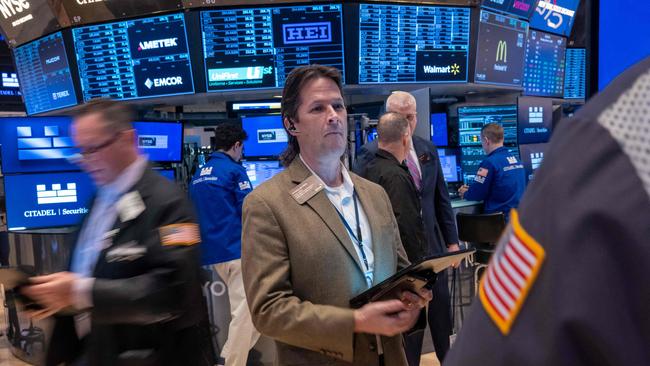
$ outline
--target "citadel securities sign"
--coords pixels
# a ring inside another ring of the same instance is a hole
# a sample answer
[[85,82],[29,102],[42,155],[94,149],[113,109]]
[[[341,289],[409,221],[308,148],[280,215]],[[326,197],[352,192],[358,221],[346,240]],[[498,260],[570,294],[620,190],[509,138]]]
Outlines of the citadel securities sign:
[[9,45],[16,46],[28,42],[60,28],[60,25],[53,12],[48,0],[0,0],[0,26],[5,34]]

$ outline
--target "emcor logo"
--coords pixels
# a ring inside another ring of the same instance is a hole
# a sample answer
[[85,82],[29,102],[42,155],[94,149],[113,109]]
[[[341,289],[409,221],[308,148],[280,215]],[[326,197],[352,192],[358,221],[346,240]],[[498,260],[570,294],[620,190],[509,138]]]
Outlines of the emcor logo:
[[284,24],[282,27],[283,33],[284,44],[298,44],[322,42],[330,42],[332,39],[332,27],[330,22],[319,22],[315,23]]

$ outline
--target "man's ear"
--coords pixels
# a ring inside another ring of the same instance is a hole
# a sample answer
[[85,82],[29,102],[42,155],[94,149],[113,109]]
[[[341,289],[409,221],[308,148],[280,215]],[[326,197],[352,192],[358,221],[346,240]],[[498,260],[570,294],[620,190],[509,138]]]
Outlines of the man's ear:
[[299,132],[296,127],[295,122],[291,119],[287,117],[286,116],[283,120],[283,123],[285,128],[291,136],[296,136]]

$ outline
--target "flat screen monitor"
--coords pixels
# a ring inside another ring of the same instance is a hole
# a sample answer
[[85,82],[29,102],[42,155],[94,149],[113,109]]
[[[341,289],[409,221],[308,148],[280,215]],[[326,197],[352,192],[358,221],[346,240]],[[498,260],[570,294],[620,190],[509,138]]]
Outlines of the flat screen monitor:
[[286,78],[291,70],[299,66],[317,64],[335,67],[344,72],[344,52],[341,4],[309,5],[301,6],[207,10],[201,12],[201,20],[207,92],[215,92],[228,90],[283,87]]
[[548,142],[551,136],[552,131],[553,111],[553,107],[552,100],[547,98],[531,97],[518,97],[518,144],[544,143]]
[[5,104],[5,103],[14,104],[22,104],[23,102],[22,97],[21,99],[22,94],[20,90],[20,82],[19,84],[16,68],[12,65],[0,65],[0,103]]
[[437,146],[448,146],[449,144],[447,122],[447,113],[431,113],[431,141]]
[[170,180],[171,181],[175,181],[175,170],[173,169],[157,169],[155,171],[164,177]]
[[565,60],[566,38],[543,32],[534,30],[529,31],[525,55],[525,60],[524,79],[523,86],[525,95],[553,97],[562,98],[564,90]]
[[371,128],[370,128],[367,134],[367,141],[370,142],[376,140],[378,137],[377,127],[373,127]]
[[41,172],[79,170],[79,167],[68,160],[78,153],[70,136],[71,117],[30,117],[26,118],[14,117],[7,118],[0,118],[0,142],[2,153],[2,171],[6,174],[32,172]]
[[504,12],[525,19],[529,19],[536,7],[538,0],[483,0],[481,6],[489,9]]
[[530,19],[530,26],[536,29],[561,35],[567,37],[570,35],[576,13],[580,0],[540,0]]
[[447,183],[456,183],[460,181],[461,170],[460,161],[460,157],[458,151],[453,149],[437,149],[443,173],[444,178]]
[[526,172],[527,181],[531,181],[534,177],[534,174],[541,164],[544,158],[548,145],[549,144],[542,143],[538,144],[527,144],[519,146],[521,158],[523,164]]
[[523,72],[526,38],[528,30],[528,23],[519,19],[487,11],[481,9],[476,58],[475,83],[481,83],[512,86],[522,86]]
[[485,156],[483,149],[481,147],[471,146],[461,147],[460,165],[461,165],[462,180],[463,184],[470,185],[474,180],[476,173],[478,170],[481,162],[484,160]]
[[68,15],[72,24],[77,25],[115,20],[123,18],[142,16],[159,12],[180,10],[182,7],[181,0],[135,0],[131,1],[109,0],[62,0],[63,7]]
[[110,23],[74,28],[73,35],[84,102],[101,97],[122,100],[155,97],[193,93],[194,89],[185,22],[183,13],[167,15]]
[[457,7],[400,5],[396,4],[360,4],[359,33],[359,83],[401,83],[424,82],[429,83],[466,82],[468,78],[468,59],[470,35],[470,9]]
[[[582,48],[577,48],[575,49],[566,49],[565,68],[564,97],[566,99],[585,99],[586,81],[586,49]],[[650,49],[648,51],[650,55]]]
[[267,101],[245,102],[228,102],[228,110],[236,114],[257,113],[266,113],[281,112],[281,103],[278,99],[277,101]]
[[481,146],[480,133],[483,126],[489,123],[498,123],[504,128],[504,143],[511,145],[517,144],[517,105],[497,105],[493,106],[467,106],[458,108],[459,130],[459,146]]
[[2,0],[0,3],[0,27],[6,37],[7,43],[12,46],[17,46],[33,40],[60,29],[61,25],[57,20],[55,14],[50,6],[53,0]]
[[267,161],[243,161],[242,164],[246,169],[247,174],[250,180],[253,187],[257,187],[280,172],[284,169],[277,160],[269,160]]
[[149,160],[155,162],[178,162],[181,160],[183,133],[183,127],[182,123],[159,122],[134,122],[133,125],[137,133],[137,140],[139,149],[143,154],[147,155]]
[[91,200],[95,192],[95,187],[91,179],[87,174],[80,172],[71,172],[61,173],[53,173],[5,175],[4,180],[6,196],[7,222],[9,230],[20,230],[61,227],[78,225],[90,208]]
[[244,144],[244,155],[247,159],[277,157],[283,152],[287,145],[288,141],[288,135],[283,125],[281,115],[272,115],[270,116],[254,116],[242,117],[242,127],[249,137]]
[[35,114],[76,105],[78,101],[76,95],[69,63],[66,53],[66,46],[61,32],[57,32],[48,36],[16,48],[14,52],[15,61],[24,99],[27,114]]

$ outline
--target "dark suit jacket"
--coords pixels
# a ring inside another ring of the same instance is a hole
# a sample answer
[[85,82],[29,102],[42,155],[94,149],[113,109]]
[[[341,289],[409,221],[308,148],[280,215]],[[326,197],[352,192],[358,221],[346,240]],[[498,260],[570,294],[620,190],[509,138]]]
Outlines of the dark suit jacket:
[[[145,169],[142,177],[129,191],[139,193],[145,208],[136,218],[122,222],[119,216],[113,227],[114,235],[106,239],[109,243],[99,256],[93,275],[96,279],[92,291],[91,332],[84,340],[83,346],[76,334],[73,316],[57,316],[47,355],[47,365],[67,364],[83,353],[87,356],[89,365],[126,365],[125,360],[136,351],[150,352],[149,357],[127,365],[183,365],[188,364],[207,365],[202,359],[202,348],[209,340],[202,339],[199,325],[207,316],[202,295],[199,276],[198,244],[187,237],[179,239],[178,245],[162,245],[159,228],[168,225],[182,223],[196,223],[190,204],[183,193],[171,182],[149,169]],[[137,254],[130,256],[123,254],[127,247]]]
[[[422,173],[422,185],[421,198],[422,214],[430,254],[442,253],[446,252],[446,246],[458,242],[455,220],[436,147],[429,141],[414,135],[413,142],[415,151],[418,158]],[[361,147],[357,155],[353,171],[364,177],[367,164],[373,160],[378,149],[378,144],[376,140]],[[442,236],[444,243],[440,241],[438,231]]]

